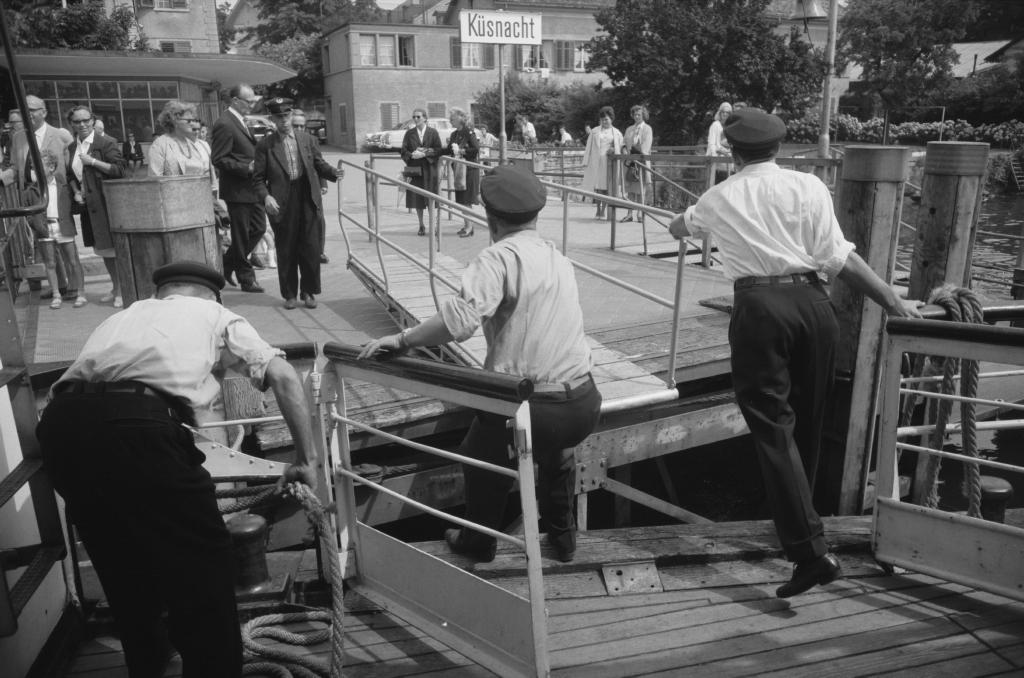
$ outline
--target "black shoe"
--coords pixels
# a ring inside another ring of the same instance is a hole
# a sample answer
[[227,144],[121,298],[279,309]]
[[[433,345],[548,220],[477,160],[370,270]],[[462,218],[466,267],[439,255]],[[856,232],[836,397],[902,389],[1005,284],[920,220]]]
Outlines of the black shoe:
[[805,592],[816,585],[824,585],[834,581],[842,576],[841,564],[833,554],[826,554],[812,560],[799,563],[795,566],[791,580],[777,589],[776,594],[778,598],[788,598]]
[[546,540],[550,546],[554,549],[557,560],[564,563],[570,562],[574,559],[576,548],[575,530],[570,530],[556,536],[553,532],[548,532]]
[[264,269],[265,267],[264,265],[256,255],[251,255],[249,258],[249,262],[254,269]]
[[247,283],[241,283],[241,289],[243,292],[256,293],[262,293],[266,290],[256,282],[251,282]]
[[418,231],[418,235],[421,236],[425,236],[426,234],[426,229],[422,226],[421,226]]
[[464,530],[457,528],[445,530],[445,540],[452,552],[472,558],[480,562],[490,562],[494,560],[496,553],[496,539],[481,535],[475,540],[466,537]]
[[306,308],[313,309],[317,307],[317,302],[313,294],[301,293],[300,297],[303,301]]
[[320,257],[320,263],[325,264],[329,263],[329,257],[325,254],[321,254]]
[[468,229],[464,227],[457,232],[458,237],[462,238],[466,237],[470,237],[474,235],[474,229],[470,228]]
[[225,271],[224,275],[226,283],[232,286],[238,286],[234,278],[234,273],[231,271]]

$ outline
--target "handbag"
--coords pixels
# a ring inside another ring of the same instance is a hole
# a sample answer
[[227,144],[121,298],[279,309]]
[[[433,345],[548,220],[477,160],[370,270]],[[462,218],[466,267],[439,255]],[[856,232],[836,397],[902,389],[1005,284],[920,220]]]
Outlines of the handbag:
[[405,166],[402,171],[402,176],[407,178],[422,177],[423,175],[422,168],[418,166]]
[[459,191],[464,191],[467,189],[466,182],[466,166],[460,163],[453,163],[454,169],[454,176],[453,180],[454,184],[454,190]]

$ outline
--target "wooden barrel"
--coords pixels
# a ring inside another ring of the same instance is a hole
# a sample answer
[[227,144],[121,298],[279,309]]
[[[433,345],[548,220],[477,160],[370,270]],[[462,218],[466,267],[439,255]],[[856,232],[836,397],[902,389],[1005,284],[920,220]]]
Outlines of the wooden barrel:
[[167,263],[189,260],[203,263],[222,271],[222,258],[215,225],[210,179],[208,175],[197,175],[104,181],[104,191],[116,255],[118,278],[125,304],[152,296],[155,290],[152,280],[153,270]]

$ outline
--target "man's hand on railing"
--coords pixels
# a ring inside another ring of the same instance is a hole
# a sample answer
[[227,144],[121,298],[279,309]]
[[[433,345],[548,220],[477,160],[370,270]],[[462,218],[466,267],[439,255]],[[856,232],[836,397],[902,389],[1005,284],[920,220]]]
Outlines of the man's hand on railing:
[[365,359],[374,356],[379,353],[401,354],[406,352],[409,347],[405,339],[405,332],[401,332],[394,334],[385,336],[371,341],[363,345],[357,359]]

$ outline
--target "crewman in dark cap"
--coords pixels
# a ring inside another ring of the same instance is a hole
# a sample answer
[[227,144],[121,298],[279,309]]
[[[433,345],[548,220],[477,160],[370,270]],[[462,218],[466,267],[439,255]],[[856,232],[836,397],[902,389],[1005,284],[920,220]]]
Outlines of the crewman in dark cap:
[[277,253],[279,286],[286,310],[297,308],[297,295],[308,309],[317,307],[316,295],[320,294],[322,194],[327,190],[320,180],[336,181],[340,174],[323,159],[318,143],[304,132],[296,133],[292,128],[292,100],[278,97],[267,102],[267,109],[276,126],[276,132],[265,136],[256,146],[255,155],[254,184],[257,195],[264,205],[272,226]]
[[[533,454],[540,467],[541,520],[557,559],[570,562],[575,554],[575,524],[573,513],[575,466],[571,450],[591,433],[599,417],[601,397],[591,377],[592,357],[586,340],[573,267],[551,242],[541,239],[536,229],[536,218],[546,201],[546,190],[531,172],[505,165],[489,171],[481,180],[480,193],[493,243],[468,264],[459,294],[443,301],[439,314],[419,325],[365,344],[360,357],[369,357],[382,350],[395,352],[469,339],[481,324],[488,347],[484,368],[531,379],[536,387],[530,402]],[[467,519],[493,529],[501,529],[512,478],[464,464]],[[508,467],[509,432],[502,416],[478,412],[461,447],[461,454]],[[452,550],[485,562],[495,558],[496,539],[468,529],[449,529],[445,537]]]
[[781,118],[751,107],[731,113],[723,128],[738,172],[704,193],[695,205],[673,219],[669,229],[675,237],[713,235],[718,244],[726,277],[734,281],[734,302],[729,333],[734,388],[738,404],[751,432],[779,538],[788,559],[796,563],[791,580],[776,591],[779,598],[793,596],[842,576],[840,562],[827,551],[822,522],[812,503],[812,488],[818,461],[824,413],[832,384],[838,325],[823,276],[838,277],[885,308],[890,315],[919,318],[918,303],[905,301],[858,256],[840,229],[827,186],[814,175],[780,168],[774,161],[787,130]]
[[104,321],[88,339],[79,356],[55,385],[37,430],[46,469],[66,504],[99,576],[120,633],[131,678],[149,678],[164,674],[167,635],[182,657],[185,677],[223,678],[241,676],[242,651],[234,590],[235,571],[229,534],[219,512],[210,475],[202,466],[204,458],[186,424],[211,418],[212,405],[220,393],[219,379],[228,367],[245,375],[260,389],[272,388],[296,445],[296,460],[286,470],[280,483],[299,481],[315,488],[313,467],[316,455],[302,383],[281,352],[265,342],[247,321],[219,304],[225,276],[201,263],[180,261],[155,270],[156,298],[137,301]]

